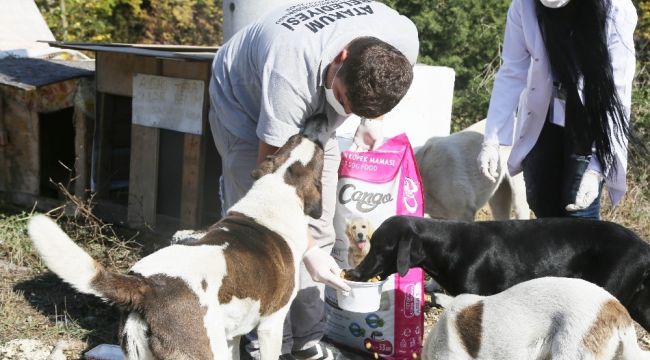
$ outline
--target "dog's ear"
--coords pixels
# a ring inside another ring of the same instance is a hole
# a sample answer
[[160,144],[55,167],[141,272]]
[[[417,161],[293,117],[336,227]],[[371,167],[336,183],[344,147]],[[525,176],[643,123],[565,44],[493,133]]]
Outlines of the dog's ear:
[[373,234],[374,234],[374,227],[370,221],[368,221],[367,224],[367,234],[369,238],[370,239],[371,239]]
[[418,265],[426,258],[423,251],[421,240],[416,233],[408,232],[401,235],[398,245],[396,267],[397,267],[397,271],[401,276],[405,276],[409,269]]
[[316,179],[315,182],[314,188],[309,191],[310,193],[309,195],[305,195],[305,214],[315,219],[320,219],[322,216],[322,209],[323,211],[322,202],[322,185],[320,179]]
[[411,246],[413,241],[410,235],[406,237],[399,240],[398,247],[396,263],[397,272],[398,272],[400,276],[405,276],[411,266]]
[[354,235],[352,231],[353,221],[349,221],[346,226],[345,233],[350,241],[353,241],[354,237]]
[[314,171],[313,166],[304,166],[297,161],[286,169],[285,176],[285,182],[295,187],[297,195],[302,199],[304,208],[304,214],[309,216],[315,219],[319,219],[322,215],[322,186],[321,179],[322,169],[319,171]]
[[269,155],[258,165],[259,166],[250,173],[253,179],[257,180],[263,176],[273,172],[277,167],[275,163],[276,155]]

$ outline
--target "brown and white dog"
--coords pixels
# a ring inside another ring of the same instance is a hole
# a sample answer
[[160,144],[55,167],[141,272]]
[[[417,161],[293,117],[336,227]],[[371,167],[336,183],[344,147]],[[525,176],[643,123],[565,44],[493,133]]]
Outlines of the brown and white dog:
[[500,293],[490,296],[463,294],[454,298],[436,293],[436,301],[445,307],[444,313],[425,341],[422,357],[426,360],[464,360],[481,359],[520,360],[524,359],[601,360],[635,360],[650,359],[650,353],[639,348],[633,322],[627,310],[617,299],[602,288],[581,279],[550,277],[544,277],[520,283]]
[[348,265],[353,268],[357,266],[369,252],[370,248],[370,240],[374,231],[372,224],[367,219],[360,217],[355,217],[348,222],[345,233],[349,240],[348,257]]
[[307,245],[308,215],[318,219],[322,214],[321,179],[323,163],[323,146],[302,135],[295,135],[272,156],[267,157],[253,173],[256,180],[250,191],[230,209],[227,216],[212,226],[204,237],[196,241],[168,246],[149,255],[137,262],[127,275],[108,271],[79,247],[47,216],[36,216],[29,222],[29,233],[37,250],[50,270],[81,292],[95,295],[127,311],[119,336],[127,359],[239,359],[239,337],[257,328],[262,360],[277,360],[280,354],[284,319],[297,292],[298,269]]

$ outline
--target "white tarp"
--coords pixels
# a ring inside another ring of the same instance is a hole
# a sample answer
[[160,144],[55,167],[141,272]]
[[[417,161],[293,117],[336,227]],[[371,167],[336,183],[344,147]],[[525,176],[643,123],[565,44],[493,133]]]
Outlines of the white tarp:
[[[448,67],[432,66],[417,63],[414,69],[414,80],[406,95],[396,107],[384,116],[383,132],[386,139],[402,133],[406,133],[414,150],[423,145],[430,137],[450,135],[453,94],[455,78],[455,73],[453,69]],[[348,147],[360,120],[357,116],[353,115],[344,122],[337,130],[337,135],[342,151]]]
[[11,56],[16,57],[28,57],[35,58],[46,57],[51,58],[60,53],[65,53],[67,59],[89,59],[84,55],[76,51],[53,48],[46,43],[36,42],[40,40],[49,41],[54,41],[55,37],[47,25],[38,8],[33,0],[0,0],[0,58]]

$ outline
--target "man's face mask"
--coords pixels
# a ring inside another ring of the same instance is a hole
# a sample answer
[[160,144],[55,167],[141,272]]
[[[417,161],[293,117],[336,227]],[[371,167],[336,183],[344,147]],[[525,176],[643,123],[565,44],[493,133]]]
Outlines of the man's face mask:
[[326,99],[329,104],[338,114],[344,116],[349,115],[345,110],[343,105],[339,102],[334,94],[332,87],[338,73],[342,66],[341,64],[334,75],[332,82],[329,88],[325,85],[325,91]]

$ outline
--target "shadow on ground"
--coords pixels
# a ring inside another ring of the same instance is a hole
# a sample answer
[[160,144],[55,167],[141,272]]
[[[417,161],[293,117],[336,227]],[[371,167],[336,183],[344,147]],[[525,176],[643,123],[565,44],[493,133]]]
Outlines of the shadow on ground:
[[85,333],[83,338],[88,345],[84,352],[101,343],[117,343],[116,336],[120,314],[118,309],[103,302],[96,297],[81,294],[71,287],[61,281],[58,277],[51,273],[38,274],[32,278],[18,282],[13,289],[16,293],[21,293],[28,303],[41,314],[59,325],[62,333],[68,329]]

